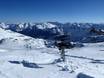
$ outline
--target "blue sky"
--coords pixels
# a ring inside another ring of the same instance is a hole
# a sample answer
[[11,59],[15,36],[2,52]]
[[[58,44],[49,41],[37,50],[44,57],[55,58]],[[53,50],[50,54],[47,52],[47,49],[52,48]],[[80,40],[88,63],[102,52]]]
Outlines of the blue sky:
[[68,22],[86,22],[103,23],[104,21],[104,0],[0,0],[0,21],[3,22],[10,22],[8,23],[15,22],[42,22],[51,21]]

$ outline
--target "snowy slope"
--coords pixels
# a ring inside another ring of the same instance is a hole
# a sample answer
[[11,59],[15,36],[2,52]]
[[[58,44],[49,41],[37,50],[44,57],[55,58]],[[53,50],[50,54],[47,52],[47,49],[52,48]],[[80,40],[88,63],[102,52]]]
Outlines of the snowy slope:
[[[57,48],[38,48],[33,50],[19,49],[8,49],[0,47],[0,78],[79,78],[77,77],[80,73],[96,78],[104,78],[104,48],[104,43],[97,43],[93,44],[85,44],[85,47],[79,48],[67,49],[66,52],[66,62],[58,62],[54,63],[54,64],[52,63],[56,61],[54,60],[60,58],[60,56]],[[34,64],[36,64],[40,67],[34,67],[32,68],[28,66],[25,66],[22,64],[23,60],[28,61],[28,62]],[[62,71],[63,67],[64,68],[68,69],[66,71]],[[19,62],[20,63],[15,63],[15,62]],[[84,78],[86,77],[82,77],[80,78]],[[14,63],[12,62],[15,61]]]
[[18,48],[16,49],[23,48],[40,48],[45,47],[44,42],[44,40],[40,39],[36,39],[26,36],[23,35],[15,32],[13,32],[9,30],[5,30],[0,28],[0,46],[2,47],[3,46],[4,47],[5,45],[5,48]]

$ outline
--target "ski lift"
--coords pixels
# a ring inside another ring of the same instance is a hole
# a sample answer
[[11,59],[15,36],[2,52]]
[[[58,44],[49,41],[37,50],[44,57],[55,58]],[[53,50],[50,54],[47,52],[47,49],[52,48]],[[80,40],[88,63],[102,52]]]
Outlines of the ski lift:
[[56,42],[55,40],[55,45],[59,50],[61,57],[61,59],[64,63],[65,59],[65,49],[70,48],[72,48],[73,47],[71,43],[70,42],[69,36],[70,37],[69,35],[62,34],[64,35],[57,35],[55,38]]

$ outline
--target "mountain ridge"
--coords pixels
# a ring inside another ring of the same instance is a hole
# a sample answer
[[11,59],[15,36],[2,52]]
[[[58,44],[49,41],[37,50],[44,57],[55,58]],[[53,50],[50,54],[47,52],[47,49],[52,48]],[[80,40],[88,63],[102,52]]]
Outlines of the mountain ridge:
[[[0,28],[6,29],[7,30],[11,30],[25,35],[30,36],[34,38],[38,38],[49,39],[53,39],[54,37],[54,36],[62,34],[60,33],[65,33],[69,35],[70,35],[70,40],[72,41],[76,41],[74,42],[78,41],[83,42],[83,38],[84,40],[86,36],[87,39],[89,36],[98,36],[95,34],[91,34],[89,33],[92,27],[96,28],[97,29],[104,29],[104,24],[100,23],[102,24],[88,23],[67,23],[51,22],[46,22],[44,23],[24,23],[14,24],[10,24],[0,23]],[[90,42],[89,40],[88,42]]]

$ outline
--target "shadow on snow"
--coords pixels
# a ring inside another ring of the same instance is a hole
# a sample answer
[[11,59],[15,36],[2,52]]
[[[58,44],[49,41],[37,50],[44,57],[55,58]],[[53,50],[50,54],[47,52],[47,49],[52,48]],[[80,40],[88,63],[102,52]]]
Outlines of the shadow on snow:
[[10,63],[17,64],[21,64],[25,67],[30,68],[42,68],[44,67],[40,67],[38,64],[34,63],[31,63],[27,61],[23,60],[24,61],[9,61]]
[[82,59],[91,60],[90,64],[91,63],[93,63],[104,64],[104,60],[102,60],[91,58],[80,56],[69,55],[65,55],[70,57]]
[[80,72],[77,76],[77,78],[95,78],[88,75],[81,73]]

